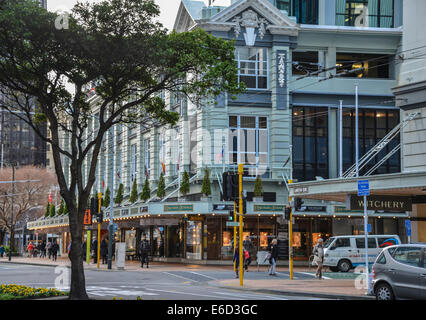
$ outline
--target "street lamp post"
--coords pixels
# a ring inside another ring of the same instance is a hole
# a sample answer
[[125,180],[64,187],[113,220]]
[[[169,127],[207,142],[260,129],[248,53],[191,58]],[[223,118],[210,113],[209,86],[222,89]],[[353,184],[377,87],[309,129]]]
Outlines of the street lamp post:
[[15,167],[14,163],[11,164],[12,168],[12,187],[11,214],[10,236],[9,257],[8,260],[11,261],[13,244],[13,229],[14,203],[14,196],[15,190],[14,186],[15,176]]
[[112,269],[112,248],[113,248],[112,244],[114,232],[113,231],[113,220],[114,198],[114,136],[113,127],[111,126],[110,130],[109,128],[111,140],[111,177],[110,210],[109,223],[108,230],[109,234],[108,251],[108,269]]

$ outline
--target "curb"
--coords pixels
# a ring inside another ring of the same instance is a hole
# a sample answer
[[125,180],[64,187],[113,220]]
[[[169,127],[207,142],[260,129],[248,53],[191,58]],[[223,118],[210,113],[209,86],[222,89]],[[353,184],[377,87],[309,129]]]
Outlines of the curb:
[[9,261],[0,261],[0,263],[5,264],[13,264],[28,265],[37,266],[54,267],[58,267],[58,266],[70,268],[72,267],[68,265],[58,265],[50,264],[32,263],[23,262]]
[[226,289],[231,290],[229,289],[244,291],[258,292],[260,293],[273,294],[293,296],[304,296],[322,298],[334,299],[343,300],[375,300],[374,296],[362,296],[344,295],[324,293],[302,292],[288,291],[282,290],[262,289],[240,288],[238,287],[220,286],[209,283],[212,286],[219,288]]

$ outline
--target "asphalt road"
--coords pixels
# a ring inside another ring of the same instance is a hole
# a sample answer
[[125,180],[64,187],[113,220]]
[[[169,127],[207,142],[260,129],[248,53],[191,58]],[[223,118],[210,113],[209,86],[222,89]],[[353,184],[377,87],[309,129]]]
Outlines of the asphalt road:
[[[156,271],[148,269],[141,271],[115,271],[85,270],[87,292],[92,299],[112,299],[113,297],[127,299],[135,299],[139,297],[145,300],[308,300],[320,300],[307,296],[290,296],[275,294],[267,294],[219,288],[212,285],[212,281],[230,279],[234,278],[234,273],[222,270],[172,271]],[[0,264],[0,283],[12,283],[26,285],[34,287],[61,287],[66,291],[69,287],[69,269],[44,266],[37,266],[17,264]],[[270,279],[266,272],[253,271],[245,273],[245,279]],[[295,273],[294,277],[298,279],[312,279],[313,275],[306,273]],[[277,277],[285,279],[289,277],[287,272],[280,272]]]

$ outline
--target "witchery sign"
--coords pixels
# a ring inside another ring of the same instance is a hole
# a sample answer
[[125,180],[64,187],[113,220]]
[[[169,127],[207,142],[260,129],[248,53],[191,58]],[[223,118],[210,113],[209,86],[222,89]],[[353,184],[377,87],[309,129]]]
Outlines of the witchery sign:
[[[410,197],[387,196],[377,195],[372,195],[367,197],[367,210],[382,210],[386,212],[388,211],[399,212],[412,211],[412,203]],[[362,210],[364,207],[364,202],[363,197],[359,197],[355,195],[349,195],[348,200],[350,206],[349,210]]]

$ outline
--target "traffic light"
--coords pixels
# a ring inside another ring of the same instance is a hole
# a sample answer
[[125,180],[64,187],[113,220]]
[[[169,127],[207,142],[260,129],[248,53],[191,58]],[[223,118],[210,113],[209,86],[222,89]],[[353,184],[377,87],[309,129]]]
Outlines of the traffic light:
[[304,202],[301,198],[295,198],[295,208],[297,211],[301,211],[300,210]]
[[232,211],[229,211],[229,219],[228,217],[229,221],[234,221],[234,211],[230,210]]
[[234,201],[239,198],[238,197],[238,176],[234,174],[231,172],[224,172],[223,175],[223,180],[222,184],[223,190],[223,200],[228,201]]
[[285,209],[285,213],[284,211],[285,215],[285,220],[290,220],[291,212],[291,208],[290,206],[286,206]]

